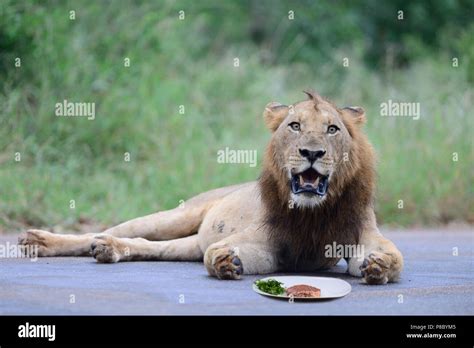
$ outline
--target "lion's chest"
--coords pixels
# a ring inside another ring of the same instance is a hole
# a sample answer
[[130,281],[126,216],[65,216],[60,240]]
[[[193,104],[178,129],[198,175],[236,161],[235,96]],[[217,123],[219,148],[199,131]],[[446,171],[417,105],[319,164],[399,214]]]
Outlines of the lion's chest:
[[290,239],[284,241],[280,241],[278,247],[278,261],[281,269],[292,271],[311,271],[327,269],[337,264],[342,257],[346,255],[341,255],[340,250],[356,244],[354,238],[342,236],[338,238],[329,237],[318,240],[313,238],[308,238],[304,240],[294,241]]

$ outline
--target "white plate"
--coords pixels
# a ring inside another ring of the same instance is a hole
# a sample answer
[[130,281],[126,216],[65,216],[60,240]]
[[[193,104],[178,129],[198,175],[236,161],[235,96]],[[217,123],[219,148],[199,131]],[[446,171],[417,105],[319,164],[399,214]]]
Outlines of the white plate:
[[[283,287],[287,288],[296,285],[308,285],[319,288],[321,291],[321,296],[319,297],[306,298],[300,297],[294,297],[295,300],[315,300],[337,298],[347,295],[351,290],[351,285],[347,282],[343,280],[335,278],[323,277],[297,276],[277,276],[273,277],[270,277],[259,279],[265,281],[272,279],[281,282]],[[269,294],[259,290],[255,284],[253,284],[253,290],[262,295],[271,297],[288,299],[291,297],[285,294],[277,295]]]

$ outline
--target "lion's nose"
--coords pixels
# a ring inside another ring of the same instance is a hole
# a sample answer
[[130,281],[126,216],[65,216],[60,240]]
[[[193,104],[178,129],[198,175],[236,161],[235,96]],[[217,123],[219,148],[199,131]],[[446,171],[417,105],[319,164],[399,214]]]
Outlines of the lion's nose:
[[326,154],[326,151],[322,149],[321,149],[314,151],[306,149],[299,149],[300,154],[304,157],[308,159],[311,163],[315,162],[316,160],[322,157]]

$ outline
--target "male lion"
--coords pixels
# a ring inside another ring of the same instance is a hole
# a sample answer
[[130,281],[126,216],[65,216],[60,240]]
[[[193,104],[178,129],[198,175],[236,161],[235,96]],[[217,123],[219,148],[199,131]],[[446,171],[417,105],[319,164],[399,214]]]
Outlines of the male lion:
[[382,284],[398,280],[403,266],[402,255],[392,242],[382,236],[377,228],[373,205],[375,182],[374,157],[373,150],[361,129],[365,116],[363,109],[358,107],[339,108],[313,92],[306,92],[310,99],[288,106],[273,102],[267,105],[263,115],[266,124],[273,134],[265,154],[262,174],[258,181],[213,190],[199,195],[186,202],[184,206],[131,220],[98,234],[72,235],[60,235],[38,230],[29,230],[18,239],[20,245],[38,245],[38,256],[86,255],[90,252],[97,261],[103,263],[140,260],[173,260],[194,261],[203,260],[210,275],[223,279],[239,279],[242,274],[263,274],[281,271],[311,271],[330,268],[339,261],[340,255],[326,254],[327,247],[335,244],[345,246],[351,245],[363,247],[363,255],[344,255],[348,263],[348,271],[352,276],[363,277],[367,284]]

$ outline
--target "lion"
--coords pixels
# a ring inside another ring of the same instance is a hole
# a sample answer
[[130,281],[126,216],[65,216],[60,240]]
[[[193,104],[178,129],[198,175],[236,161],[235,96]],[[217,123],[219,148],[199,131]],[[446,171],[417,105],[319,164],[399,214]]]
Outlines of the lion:
[[[362,128],[365,121],[365,111],[359,107],[339,107],[312,91],[306,91],[308,99],[289,105],[273,102],[266,105],[263,114],[264,120],[272,135],[264,156],[262,173],[257,181],[216,189],[197,195],[175,209],[160,212],[128,221],[97,234],[60,235],[40,230],[29,230],[19,237],[19,245],[36,246],[38,256],[78,256],[91,254],[100,263],[142,260],[203,261],[209,274],[223,280],[239,279],[245,274],[267,274],[277,272],[308,272],[330,268],[345,257],[350,275],[361,278],[368,284],[384,284],[398,280],[403,267],[403,258],[396,246],[379,232],[374,211],[375,171],[375,154]],[[344,246],[357,246],[362,252],[342,255],[330,251],[333,245]]]

